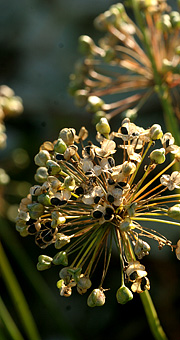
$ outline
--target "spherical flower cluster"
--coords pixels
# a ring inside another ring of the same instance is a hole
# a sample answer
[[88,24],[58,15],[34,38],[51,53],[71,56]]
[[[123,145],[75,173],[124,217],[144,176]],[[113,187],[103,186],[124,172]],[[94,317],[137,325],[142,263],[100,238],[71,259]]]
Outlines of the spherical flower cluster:
[[[39,255],[37,269],[41,271],[56,266],[60,266],[59,278],[57,285],[61,296],[70,297],[75,286],[79,294],[84,294],[92,285],[91,279],[100,258],[104,256],[104,262],[101,279],[98,288],[93,288],[87,300],[89,307],[102,306],[105,302],[105,290],[103,285],[114,249],[115,243],[120,259],[121,282],[116,294],[117,302],[123,304],[132,299],[134,292],[140,293],[150,289],[150,282],[147,276],[147,272],[140,260],[150,252],[150,246],[146,241],[147,237],[156,241],[160,249],[167,244],[175,252],[179,260],[179,242],[175,246],[163,235],[155,230],[155,223],[161,223],[180,226],[180,194],[175,191],[180,188],[180,171],[172,171],[171,175],[167,172],[175,163],[180,164],[180,149],[174,142],[172,135],[168,133],[163,134],[160,125],[156,124],[147,129],[137,126],[127,118],[123,120],[121,125],[117,132],[112,131],[106,118],[101,118],[96,127],[97,132],[95,145],[90,141],[84,144],[88,136],[88,132],[85,127],[81,128],[79,134],[72,128],[63,128],[60,132],[57,140],[52,143],[48,141],[42,144],[35,158],[35,162],[38,167],[34,178],[39,184],[32,186],[27,197],[22,199],[16,221],[16,229],[23,236],[34,235],[36,244],[43,249],[52,244],[58,252],[53,257],[46,255]],[[143,221],[149,222],[149,228],[143,226]]]

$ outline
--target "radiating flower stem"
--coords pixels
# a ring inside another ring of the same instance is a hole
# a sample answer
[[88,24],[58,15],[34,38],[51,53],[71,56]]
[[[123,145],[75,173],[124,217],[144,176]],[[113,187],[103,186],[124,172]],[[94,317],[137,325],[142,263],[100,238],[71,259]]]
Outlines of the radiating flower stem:
[[8,289],[13,301],[19,315],[24,328],[24,330],[27,336],[27,339],[32,340],[40,340],[40,336],[36,327],[35,323],[28,306],[21,289],[11,268],[1,243],[0,244],[0,250],[1,266],[2,276],[6,284],[7,289]]
[[[24,340],[24,339],[16,325],[8,311],[2,299],[0,297],[0,318],[6,329],[8,333],[11,337],[14,340]],[[2,338],[1,338],[2,340],[4,339]],[[0,335],[1,337],[1,333]]]
[[151,49],[151,40],[150,42],[146,31],[146,27],[144,23],[143,12],[139,9],[139,5],[137,0],[132,0],[132,3],[135,17],[143,35],[144,48],[145,48],[150,61],[151,61],[152,69],[154,74],[155,88],[162,106],[163,110],[165,123],[167,128],[173,135],[177,144],[179,145],[180,143],[180,136],[178,122],[175,115],[172,105],[168,87],[167,86],[164,82],[164,81],[160,73],[158,72],[157,67],[153,53]]
[[[140,297],[144,308],[149,326],[153,335],[156,340],[167,340],[167,338],[161,325],[155,308],[149,292],[148,290],[143,291],[145,292],[140,293]],[[123,244],[125,251],[125,252],[127,259],[131,261],[136,260],[130,241],[126,234],[127,233],[122,233]]]

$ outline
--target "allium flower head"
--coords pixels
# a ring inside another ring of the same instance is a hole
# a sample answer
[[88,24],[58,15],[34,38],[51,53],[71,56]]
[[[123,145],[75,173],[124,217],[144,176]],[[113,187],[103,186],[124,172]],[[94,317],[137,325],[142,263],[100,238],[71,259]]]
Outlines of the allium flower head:
[[135,21],[131,20],[121,2],[113,5],[106,11],[98,16],[94,22],[95,27],[102,32],[102,37],[96,44],[90,36],[82,35],[79,39],[79,49],[83,57],[76,63],[74,72],[70,77],[69,92],[75,97],[75,103],[79,106],[86,106],[87,110],[95,115],[95,120],[104,117],[111,118],[122,112],[126,112],[126,117],[132,118],[136,117],[138,111],[143,104],[153,93],[157,93],[159,97],[170,97],[179,120],[179,98],[177,90],[180,83],[179,67],[180,63],[180,13],[171,9],[166,0],[137,0],[128,2],[135,7]]
[[[52,143],[48,141],[41,145],[39,152],[35,157],[35,163],[39,166],[35,175],[35,179],[39,184],[32,186],[28,195],[21,201],[16,222],[16,228],[22,236],[34,235],[36,244],[43,249],[53,244],[56,251],[54,257],[39,255],[37,267],[40,271],[48,269],[54,266],[60,266],[59,278],[57,285],[61,296],[69,297],[76,286],[78,294],[83,294],[91,288],[94,271],[98,269],[102,274],[98,287],[92,289],[87,301],[89,307],[102,306],[105,302],[105,293],[104,282],[110,263],[111,256],[114,252],[115,243],[120,259],[121,282],[116,295],[118,302],[123,304],[132,299],[132,292],[140,293],[150,289],[150,283],[145,266],[139,261],[149,254],[151,248],[148,242],[148,238],[152,239],[157,242],[159,249],[166,245],[176,252],[179,260],[179,240],[176,246],[156,229],[157,223],[164,223],[166,227],[173,225],[180,227],[180,194],[175,191],[180,185],[180,171],[175,171],[169,174],[169,170],[175,163],[179,164],[179,147],[175,145],[170,158],[169,144],[165,140],[161,127],[157,123],[146,130],[130,122],[128,118],[124,119],[118,131],[112,131],[107,120],[103,117],[96,126],[97,136],[97,143],[85,142],[88,136],[88,131],[83,126],[78,135],[73,128],[62,129],[57,140]],[[104,258],[103,269],[98,262],[100,258]],[[149,228],[143,225],[144,221],[149,222]]]

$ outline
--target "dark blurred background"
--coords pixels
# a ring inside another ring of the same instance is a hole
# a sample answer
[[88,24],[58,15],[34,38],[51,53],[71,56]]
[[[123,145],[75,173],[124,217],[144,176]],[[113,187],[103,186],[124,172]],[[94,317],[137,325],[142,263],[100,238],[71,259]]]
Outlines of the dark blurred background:
[[[78,37],[83,34],[90,35],[96,42],[100,34],[93,28],[93,19],[100,13],[116,2],[112,0],[17,0],[0,0],[0,85],[5,84],[13,89],[23,100],[24,110],[23,114],[5,121],[7,137],[7,148],[0,151],[0,167],[5,169],[11,179],[10,183],[5,187],[1,188],[1,233],[2,243],[12,268],[24,293],[34,318],[42,340],[69,340],[73,339],[84,340],[96,340],[109,339],[120,340],[153,339],[149,329],[139,296],[135,295],[131,302],[123,306],[117,304],[115,295],[119,285],[119,261],[115,254],[111,262],[110,269],[105,282],[106,288],[112,288],[107,293],[106,303],[104,307],[93,309],[89,308],[86,303],[87,295],[79,296],[75,290],[70,298],[61,298],[55,285],[58,278],[58,270],[54,269],[39,274],[41,278],[37,286],[34,278],[33,284],[28,277],[28,272],[36,271],[37,256],[43,253],[34,243],[33,237],[21,238],[15,229],[15,219],[18,205],[22,197],[26,196],[30,186],[34,184],[34,175],[36,168],[33,159],[41,144],[46,140],[55,140],[60,129],[64,127],[73,127],[79,130],[82,125],[88,127],[92,134],[91,116],[82,109],[75,107],[74,102],[67,92],[69,76],[73,71],[73,65],[79,56],[77,48]],[[174,255],[169,249],[158,250],[156,244],[152,244],[151,256],[143,260],[151,282],[151,294],[163,326],[170,340],[180,340],[179,322],[180,308],[180,289],[179,264]],[[155,98],[142,109],[136,121],[140,125],[147,127],[155,123],[161,123],[164,128],[161,109],[158,102]],[[1,279],[2,295],[7,307],[19,328],[23,332],[21,321],[16,314],[13,303],[8,293],[5,283]],[[175,244],[179,237],[179,230],[174,226],[158,227]],[[116,129],[120,124],[121,118],[117,117],[111,125]],[[50,295],[39,294],[42,285]],[[27,269],[23,269],[22,261]]]

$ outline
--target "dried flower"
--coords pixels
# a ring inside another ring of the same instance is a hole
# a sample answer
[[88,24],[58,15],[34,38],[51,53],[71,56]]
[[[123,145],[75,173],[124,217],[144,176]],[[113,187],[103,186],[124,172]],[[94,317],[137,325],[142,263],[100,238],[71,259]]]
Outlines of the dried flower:
[[[165,244],[175,251],[179,260],[179,240],[177,245],[172,245],[171,241],[151,228],[157,223],[171,224],[180,226],[180,194],[173,191],[180,187],[180,171],[175,171],[170,175],[166,173],[175,163],[179,164],[179,159],[174,152],[175,148],[179,153],[179,147],[173,144],[173,137],[167,134],[163,135],[161,127],[156,124],[147,129],[137,126],[126,118],[117,132],[111,131],[109,124],[103,119],[96,125],[98,146],[89,141],[85,146],[84,141],[88,134],[87,130],[83,127],[77,136],[74,129],[62,129],[59,134],[65,146],[62,153],[58,153],[57,141],[44,143],[35,157],[37,165],[43,162],[43,167],[38,168],[35,178],[40,184],[31,187],[30,192],[26,198],[22,199],[16,221],[16,229],[23,236],[34,235],[36,244],[43,249],[52,244],[59,251],[52,257],[41,255],[38,259],[37,268],[42,271],[55,266],[61,266],[59,274],[60,278],[57,284],[61,296],[70,297],[75,286],[79,294],[84,294],[91,286],[91,277],[98,263],[99,257],[104,256],[104,266],[99,287],[93,290],[89,296],[87,302],[90,307],[101,306],[105,303],[105,290],[102,286],[109,267],[112,250],[112,243],[114,239],[120,256],[120,263],[122,279],[116,294],[117,300],[121,305],[132,299],[132,292],[140,293],[151,288],[145,267],[139,261],[145,256],[149,255],[151,247],[144,239],[149,238],[157,241],[160,250]],[[166,141],[168,136],[171,138],[172,154]],[[66,150],[71,148],[75,151],[66,158]],[[153,155],[160,152],[163,162]],[[116,165],[118,152],[122,160]],[[149,222],[149,228],[143,226],[143,221]],[[156,149],[158,143],[162,143],[162,148]]]

